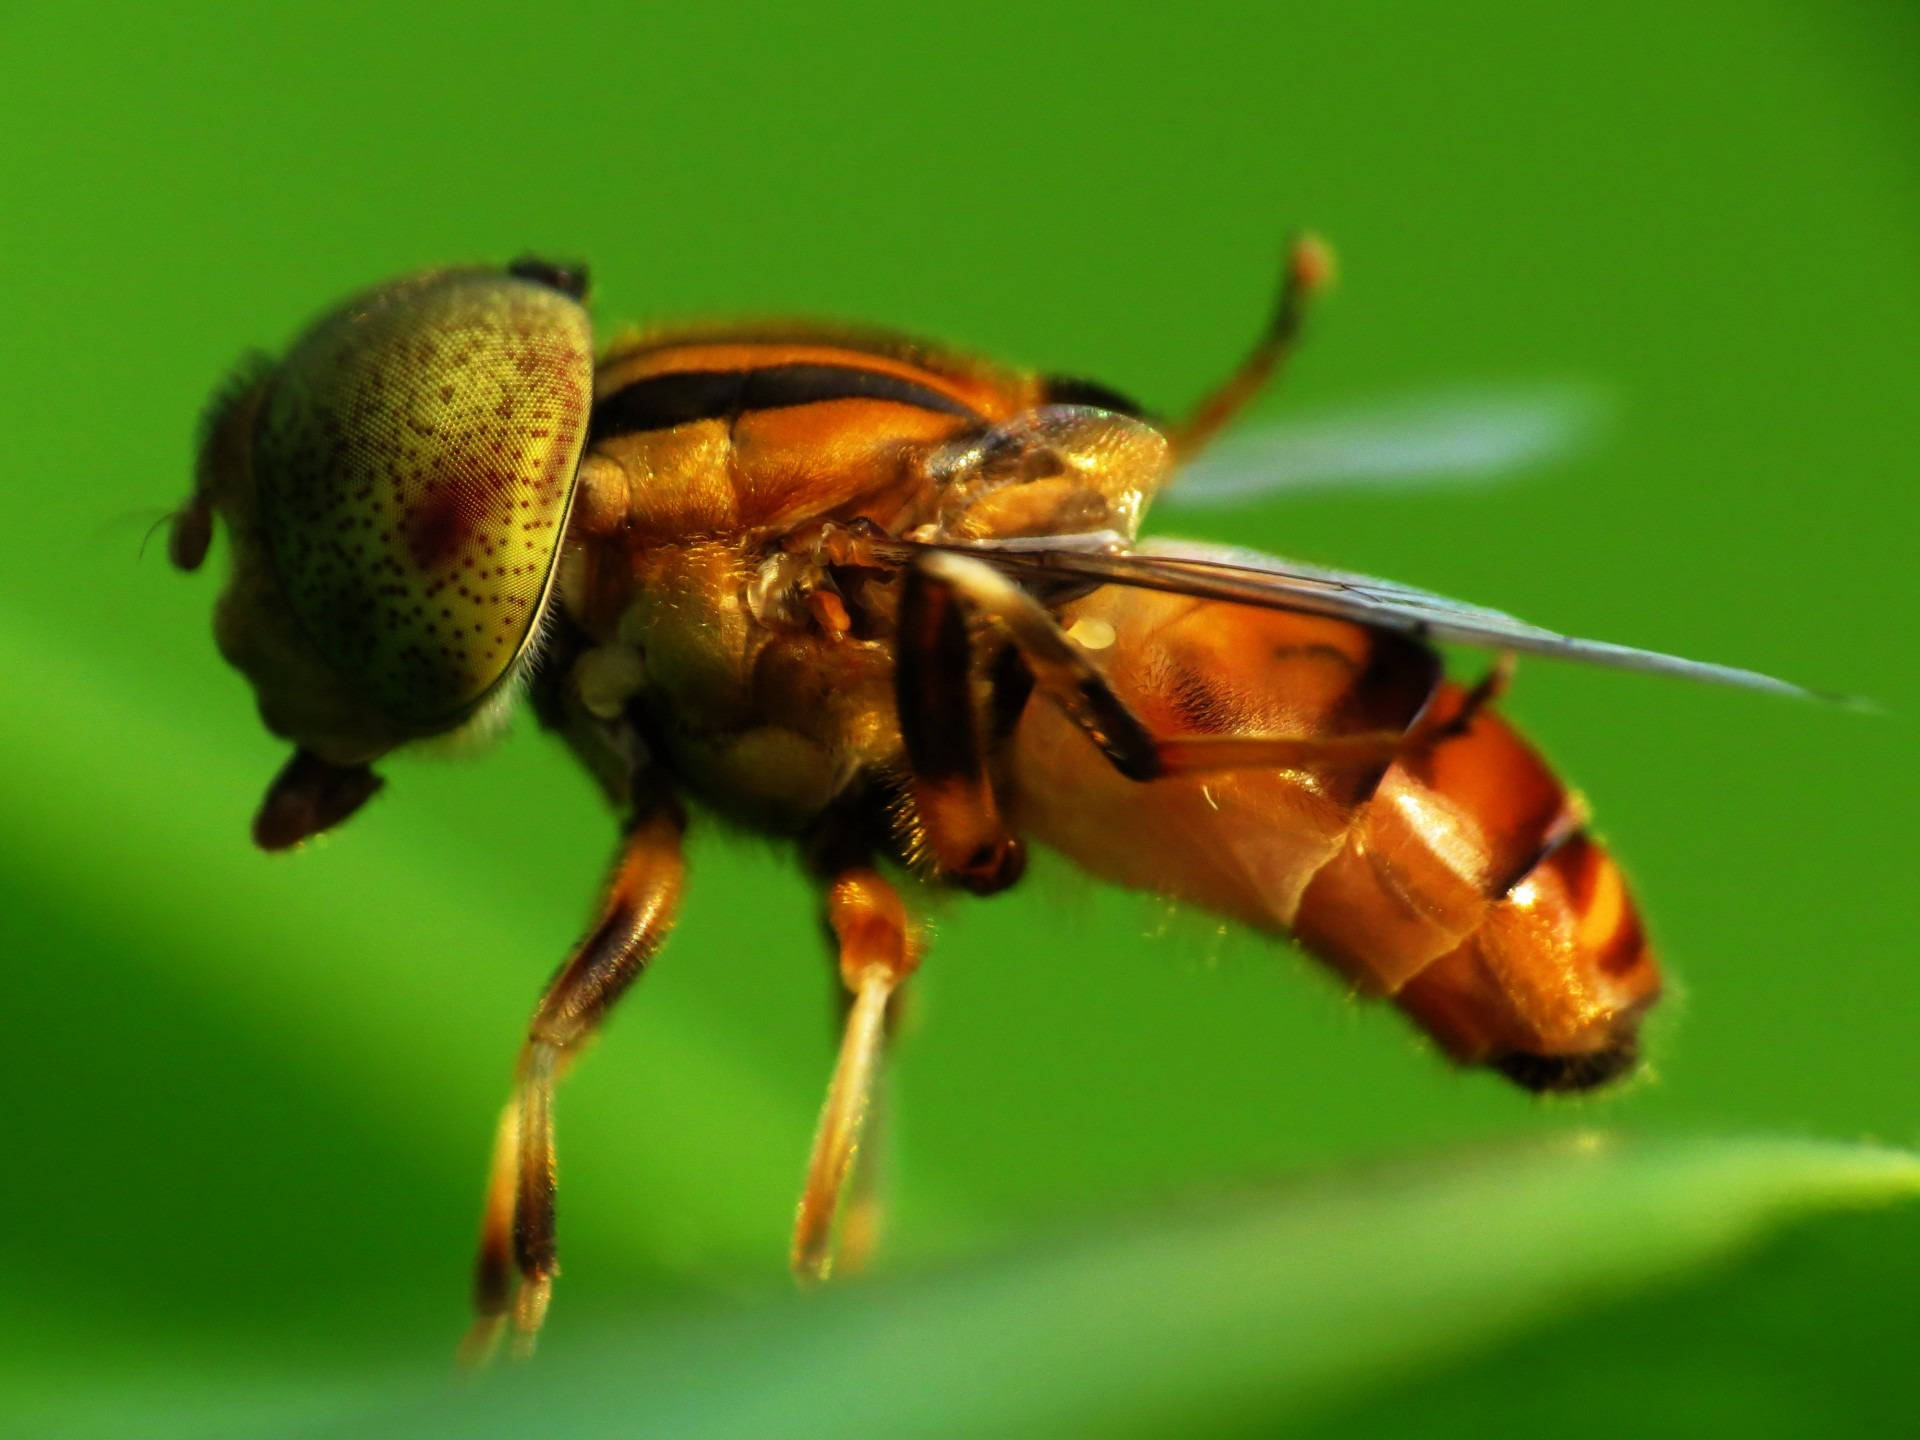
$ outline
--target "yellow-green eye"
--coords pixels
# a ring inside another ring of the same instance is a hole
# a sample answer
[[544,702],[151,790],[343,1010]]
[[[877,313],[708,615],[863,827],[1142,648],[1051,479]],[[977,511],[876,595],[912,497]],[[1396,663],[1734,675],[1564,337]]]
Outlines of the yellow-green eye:
[[533,638],[566,523],[591,400],[592,346],[589,318],[580,303],[543,272],[451,271],[400,281],[360,296],[318,322],[294,345],[260,394],[249,445],[259,536],[292,618],[323,661],[399,729],[424,732],[459,721],[501,681]]

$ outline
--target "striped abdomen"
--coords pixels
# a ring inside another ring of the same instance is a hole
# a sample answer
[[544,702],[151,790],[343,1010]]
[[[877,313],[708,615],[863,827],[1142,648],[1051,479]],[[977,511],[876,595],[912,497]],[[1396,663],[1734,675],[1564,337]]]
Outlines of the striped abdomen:
[[1119,691],[1156,733],[1329,737],[1385,730],[1421,734],[1395,762],[1342,770],[1236,772],[1139,784],[1120,778],[1051,705],[1029,704],[1013,740],[1013,801],[1020,826],[1092,872],[1270,932],[1289,933],[1366,993],[1390,997],[1460,1063],[1492,1065],[1531,1089],[1577,1089],[1599,1084],[1631,1067],[1638,1019],[1659,995],[1659,975],[1617,866],[1584,831],[1577,805],[1530,746],[1488,709],[1449,730],[1465,698],[1423,644],[1344,622],[1201,601],[1146,590],[1105,588],[1068,607],[1064,615]]

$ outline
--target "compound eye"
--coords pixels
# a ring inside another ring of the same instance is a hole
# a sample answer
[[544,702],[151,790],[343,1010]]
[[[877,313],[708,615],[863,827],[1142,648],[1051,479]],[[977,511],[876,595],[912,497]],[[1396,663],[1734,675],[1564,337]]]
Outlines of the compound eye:
[[254,424],[251,449],[260,527],[272,568],[299,630],[326,663],[397,728],[423,734],[459,723],[501,683],[533,642],[567,521],[591,403],[592,341],[587,312],[568,291],[542,279],[497,271],[448,271],[397,282],[362,295],[316,323],[292,348],[269,382]]

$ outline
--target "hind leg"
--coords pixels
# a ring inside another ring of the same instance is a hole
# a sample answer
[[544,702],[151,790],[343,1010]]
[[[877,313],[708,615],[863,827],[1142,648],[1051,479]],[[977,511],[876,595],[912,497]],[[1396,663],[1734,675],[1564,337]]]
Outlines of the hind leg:
[[[1124,701],[1097,666],[1032,594],[982,560],[950,551],[928,550],[917,556],[906,576],[903,613],[943,605],[962,644],[941,668],[968,681],[962,607],[992,621],[1005,632],[1032,676],[1036,690],[1080,728],[1120,774],[1137,781],[1238,770],[1313,768],[1331,770],[1381,768],[1436,739],[1439,723],[1417,720],[1407,728],[1319,736],[1155,735]],[[944,707],[931,707],[919,671],[905,664],[916,653],[904,628],[895,687],[918,806],[936,857],[944,861],[940,825],[955,806],[941,791],[956,772],[983,796],[985,805],[964,813],[985,815],[998,826],[971,717],[971,693],[956,682]],[[941,731],[964,735],[966,745],[932,746],[913,716],[916,708],[936,714]],[[1496,692],[1505,671],[1498,668],[1470,698],[1474,710]],[[948,755],[967,756],[964,767]]]

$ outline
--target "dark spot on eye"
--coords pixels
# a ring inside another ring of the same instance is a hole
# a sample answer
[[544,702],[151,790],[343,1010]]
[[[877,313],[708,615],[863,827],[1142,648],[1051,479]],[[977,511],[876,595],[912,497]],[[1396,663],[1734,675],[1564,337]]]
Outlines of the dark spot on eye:
[[457,486],[441,486],[423,498],[406,522],[408,550],[415,565],[421,572],[443,568],[471,544],[474,534],[474,517]]

